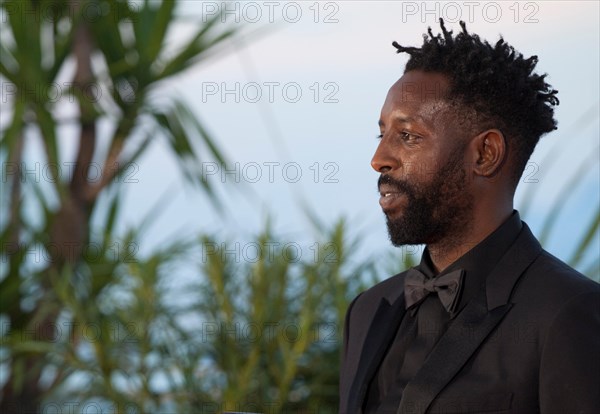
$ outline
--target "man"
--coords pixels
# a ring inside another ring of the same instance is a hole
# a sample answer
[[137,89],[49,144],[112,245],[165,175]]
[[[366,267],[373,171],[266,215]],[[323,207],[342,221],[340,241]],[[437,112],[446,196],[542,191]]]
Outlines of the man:
[[461,21],[462,32],[454,37],[440,18],[442,34],[434,36],[430,28],[421,48],[405,47],[393,42],[398,51],[410,54],[403,77],[390,88],[380,116],[381,140],[371,163],[379,174],[380,204],[386,217],[390,238],[394,245],[426,244],[420,265],[386,280],[359,295],[347,310],[340,380],[340,413],[367,413],[596,413],[600,412],[600,286],[543,250],[512,205],[516,185],[540,136],[556,128],[552,107],[558,104],[557,94],[534,69],[538,57],[524,58],[501,39],[493,46],[468,31]]

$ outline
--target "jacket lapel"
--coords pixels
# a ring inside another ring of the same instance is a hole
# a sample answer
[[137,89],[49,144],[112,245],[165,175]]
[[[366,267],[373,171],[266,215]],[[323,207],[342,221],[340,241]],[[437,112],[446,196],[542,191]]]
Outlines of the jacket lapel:
[[417,374],[407,385],[404,391],[398,413],[423,413],[442,389],[454,376],[499,322],[509,309],[509,304],[499,307],[488,313],[484,295],[479,295],[470,302],[457,317],[448,330],[442,337]]
[[348,412],[358,413],[361,409],[369,384],[389,345],[395,335],[400,322],[405,312],[405,303],[404,296],[400,295],[391,305],[387,298],[382,298],[375,313],[363,345],[356,374],[352,383],[350,390],[348,408]]
[[447,330],[415,376],[407,385],[404,391],[397,413],[424,413],[434,399],[459,371],[507,313],[512,305],[508,302],[513,288],[524,271],[542,251],[541,247],[524,222],[523,229],[515,242],[503,257],[486,280],[486,286],[467,304]]

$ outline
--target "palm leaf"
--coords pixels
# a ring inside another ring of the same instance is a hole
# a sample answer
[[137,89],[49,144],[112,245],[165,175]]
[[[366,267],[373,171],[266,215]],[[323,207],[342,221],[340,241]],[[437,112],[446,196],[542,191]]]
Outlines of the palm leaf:
[[544,245],[548,239],[552,231],[555,227],[556,220],[558,219],[560,213],[566,205],[562,200],[568,199],[568,195],[572,193],[577,186],[582,183],[581,177],[588,171],[591,165],[598,162],[597,153],[597,148],[581,163],[575,172],[571,175],[570,179],[566,182],[558,193],[556,197],[555,207],[546,217],[543,224],[539,239],[541,244]]
[[231,29],[225,30],[208,40],[208,34],[222,19],[221,13],[218,14],[210,18],[188,43],[181,48],[178,53],[167,62],[162,65],[163,69],[157,74],[156,79],[159,80],[176,75],[201,60],[209,57],[209,52],[212,51],[225,40],[230,38],[237,33],[237,29]]
[[584,234],[575,250],[574,254],[568,262],[572,267],[577,267],[580,263],[591,244],[594,238],[594,237],[598,235],[598,230],[600,226],[600,206],[599,206],[589,225],[585,227],[587,229]]
[[[552,148],[541,161],[540,164],[546,168],[540,170],[539,178],[538,181],[543,181],[549,171],[551,171],[551,166],[555,164],[558,158],[564,151],[564,147],[561,145],[554,145]],[[588,108],[573,124],[574,126],[567,128],[568,132],[574,129],[580,130],[582,125],[583,126],[591,125],[593,120],[597,118],[598,110],[597,105]],[[544,186],[530,186],[524,194],[519,208],[521,215],[525,218],[537,193]]]

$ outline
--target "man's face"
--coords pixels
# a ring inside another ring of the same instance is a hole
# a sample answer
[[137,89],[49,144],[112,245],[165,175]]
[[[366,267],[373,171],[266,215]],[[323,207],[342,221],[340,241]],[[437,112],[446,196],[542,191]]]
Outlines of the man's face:
[[429,244],[443,240],[450,243],[469,230],[473,208],[473,199],[468,186],[468,176],[465,168],[464,157],[467,140],[459,125],[455,112],[445,100],[448,82],[444,75],[413,71],[406,73],[389,91],[380,117],[381,140],[372,160],[372,167],[381,174],[378,183],[380,194],[380,204],[386,216],[390,239],[395,246],[410,244]]

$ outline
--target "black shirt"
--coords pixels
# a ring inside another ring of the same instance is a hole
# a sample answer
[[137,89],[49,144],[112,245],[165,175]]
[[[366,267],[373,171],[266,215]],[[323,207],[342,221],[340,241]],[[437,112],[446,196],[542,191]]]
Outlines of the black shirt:
[[445,310],[436,294],[431,294],[418,305],[408,309],[401,321],[396,334],[370,383],[363,408],[365,413],[395,413],[400,403],[403,391],[407,384],[416,374],[429,354],[455,318],[484,285],[487,276],[516,239],[522,226],[518,211],[513,211],[512,215],[500,226],[486,238],[437,275],[431,260],[428,249],[424,250],[420,264],[416,268],[429,278],[437,277],[459,269],[464,269],[464,279],[457,308],[452,315]]

